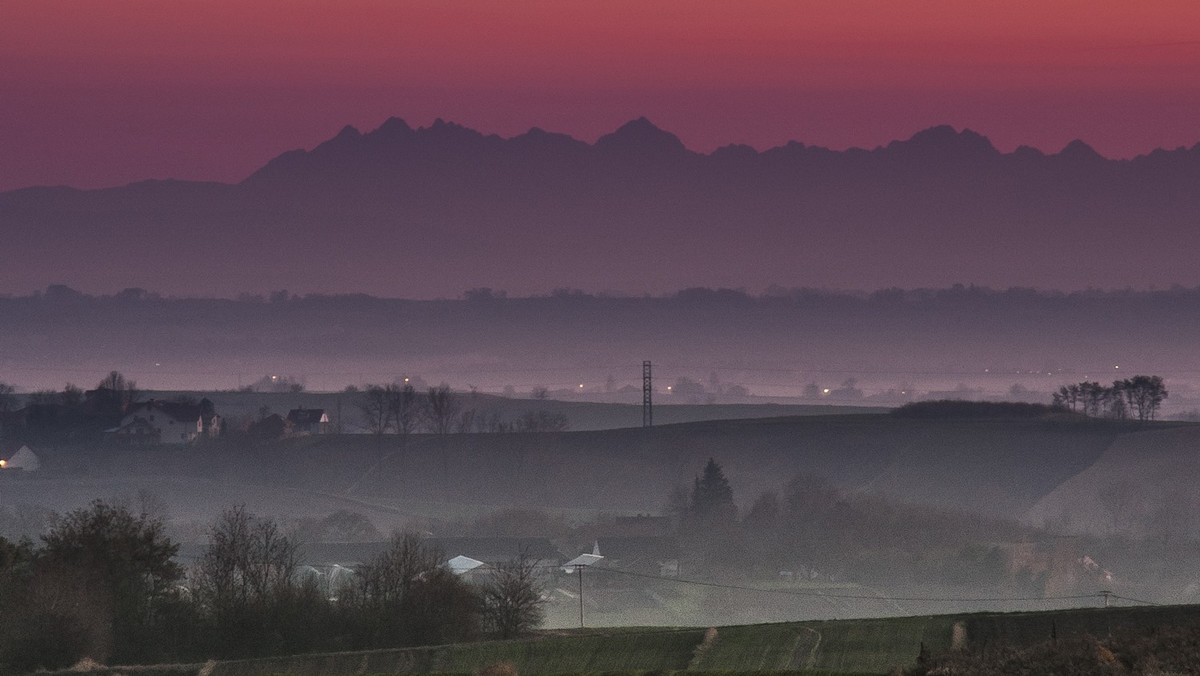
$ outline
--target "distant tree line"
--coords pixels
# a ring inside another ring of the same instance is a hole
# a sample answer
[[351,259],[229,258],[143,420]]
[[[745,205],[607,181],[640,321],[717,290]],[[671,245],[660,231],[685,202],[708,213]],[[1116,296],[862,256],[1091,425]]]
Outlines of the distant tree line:
[[0,413],[7,418],[9,424],[0,424],[4,433],[10,436],[19,434],[22,438],[46,442],[80,440],[98,435],[101,431],[118,425],[128,408],[136,399],[139,393],[136,382],[113,370],[91,390],[84,390],[72,383],[67,383],[62,390],[44,389],[25,395],[23,408],[19,408],[20,401],[13,386],[0,381]]
[[303,566],[298,541],[272,520],[256,517],[240,506],[225,510],[210,528],[208,548],[190,571],[175,561],[178,546],[165,535],[161,520],[98,500],[89,507],[58,516],[40,542],[0,540],[0,675],[66,668],[85,657],[110,665],[224,659],[317,651],[355,650],[467,641],[488,636],[513,637],[537,628],[543,619],[542,589],[531,560],[523,556],[496,568],[484,583],[469,583],[448,570],[443,553],[426,545],[418,534],[395,534],[386,550],[340,580]]
[[1136,419],[1143,422],[1154,420],[1163,401],[1169,396],[1163,380],[1160,376],[1137,375],[1131,378],[1114,381],[1111,386],[1104,386],[1097,382],[1085,382],[1063,386],[1053,395],[1052,403],[1055,407],[1081,413],[1091,417],[1105,417],[1117,419]]
[[446,384],[430,387],[424,392],[419,392],[409,383],[397,384],[371,384],[356,392],[356,404],[366,431],[377,435],[390,434],[405,435],[421,431],[443,435],[455,433],[551,432],[565,431],[570,426],[566,415],[541,410],[525,412],[515,419],[503,419],[496,411],[489,415],[481,415],[473,408],[465,407],[462,397]]

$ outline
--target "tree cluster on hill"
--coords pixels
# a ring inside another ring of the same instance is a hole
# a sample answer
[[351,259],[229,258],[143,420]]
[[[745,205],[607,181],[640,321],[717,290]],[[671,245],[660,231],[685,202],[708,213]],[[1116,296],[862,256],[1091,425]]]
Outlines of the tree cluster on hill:
[[405,435],[421,431],[439,434],[478,432],[485,433],[518,432],[530,433],[566,431],[570,425],[566,415],[545,411],[527,411],[515,419],[509,420],[502,419],[499,414],[481,415],[473,408],[465,407],[462,397],[446,384],[428,388],[426,392],[420,394],[412,384],[371,384],[357,392],[356,402],[364,427],[369,433],[378,435],[391,434]]
[[0,414],[5,414],[8,423],[0,426],[0,430],[6,435],[44,442],[54,442],[85,439],[97,436],[103,430],[119,424],[123,416],[136,399],[139,392],[135,381],[113,370],[92,389],[85,391],[70,382],[60,391],[49,389],[36,391],[25,396],[24,407],[18,408],[20,402],[11,385],[0,382]]
[[1092,417],[1106,417],[1118,419],[1134,418],[1143,422],[1155,419],[1162,402],[1169,396],[1162,377],[1138,375],[1131,378],[1114,381],[1111,386],[1104,386],[1097,382],[1083,382],[1061,387],[1053,396],[1054,407],[1082,413]]
[[732,488],[719,463],[711,458],[688,492],[677,488],[668,499],[668,510],[675,522],[683,557],[681,568],[700,575],[746,579],[778,580],[782,570],[797,579],[857,582],[892,587],[908,584],[965,585],[1024,594],[1040,592],[1045,571],[1009,569],[1007,552],[997,543],[1016,542],[1028,537],[1032,530],[1013,523],[957,512],[897,503],[877,497],[850,497],[819,476],[798,473],[779,490],[762,492],[741,515],[735,504]]
[[319,651],[367,649],[459,642],[490,635],[510,637],[526,633],[542,622],[542,593],[528,558],[501,566],[483,583],[469,583],[449,570],[442,554],[413,533],[394,535],[388,548],[347,576],[337,580],[302,566],[297,540],[272,520],[256,517],[240,506],[226,510],[210,528],[208,549],[188,571],[173,560],[178,548],[164,533],[161,520],[100,501],[56,518],[38,546],[29,540],[13,543],[0,537],[0,674],[28,673],[40,669],[63,669],[86,657],[108,665],[234,658]]

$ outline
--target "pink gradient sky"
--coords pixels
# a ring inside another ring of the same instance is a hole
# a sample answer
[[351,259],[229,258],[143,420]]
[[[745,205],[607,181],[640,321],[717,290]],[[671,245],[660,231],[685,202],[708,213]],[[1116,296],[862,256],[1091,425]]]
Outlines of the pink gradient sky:
[[1007,151],[1023,143],[1051,152],[1080,137],[1108,157],[1128,157],[1157,148],[1200,142],[1200,2],[1187,1],[865,0],[632,1],[296,0],[13,1],[0,4],[0,190],[36,185],[112,186],[150,177],[237,181],[283,150],[316,145],[349,123],[370,130],[392,115],[422,126],[439,117],[508,137],[536,125],[589,141],[642,114],[702,152],[734,141],[764,148],[795,140],[837,148],[879,145],[938,123],[973,128]]

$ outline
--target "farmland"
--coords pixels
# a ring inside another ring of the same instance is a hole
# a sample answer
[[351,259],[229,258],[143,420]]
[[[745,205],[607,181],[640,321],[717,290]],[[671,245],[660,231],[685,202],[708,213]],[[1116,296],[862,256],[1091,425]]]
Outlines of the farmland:
[[201,664],[121,669],[121,673],[149,676],[251,676],[270,673],[310,676],[340,676],[344,674],[469,674],[495,663],[509,663],[523,675],[661,672],[809,674],[881,674],[913,664],[922,646],[935,651],[958,647],[979,647],[1000,642],[1019,647],[1048,641],[1052,635],[1062,638],[1081,635],[1102,636],[1119,631],[1191,625],[1200,621],[1200,608],[1191,606],[1080,609],[1025,613],[985,613],[854,620],[838,620],[688,629],[626,629],[548,633],[529,639],[404,649],[291,656]]

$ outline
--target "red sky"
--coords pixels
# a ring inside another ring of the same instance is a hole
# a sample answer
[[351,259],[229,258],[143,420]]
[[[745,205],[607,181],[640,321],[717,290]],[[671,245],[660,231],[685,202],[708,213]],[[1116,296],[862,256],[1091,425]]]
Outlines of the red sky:
[[1051,152],[1080,137],[1109,157],[1129,157],[1157,147],[1189,146],[1200,140],[1200,4],[1190,0],[1155,1],[893,0],[666,1],[464,0],[218,0],[126,1],[0,0],[0,190],[35,185],[109,186],[152,177],[237,181],[283,150],[317,144],[348,123],[370,130],[393,114],[419,126],[441,117],[506,137],[537,126],[591,140],[642,114],[702,152],[734,141],[764,148],[793,140],[833,147],[875,146],[936,124],[971,127],[1008,151],[1022,142]]

